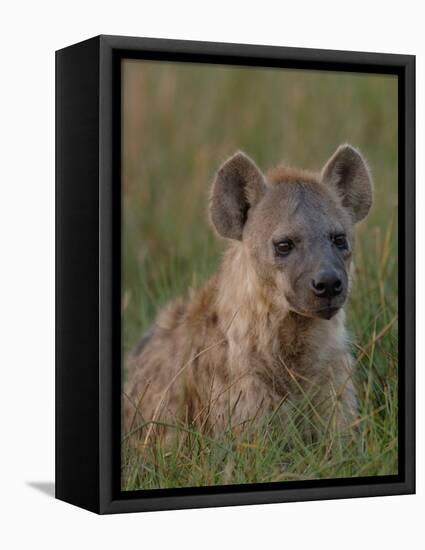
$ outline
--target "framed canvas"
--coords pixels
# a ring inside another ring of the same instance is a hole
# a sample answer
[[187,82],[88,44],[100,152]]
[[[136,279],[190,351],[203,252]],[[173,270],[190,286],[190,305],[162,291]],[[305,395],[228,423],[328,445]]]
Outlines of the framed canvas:
[[56,52],[56,497],[98,513],[108,513],[403,494],[415,492],[414,286],[415,64],[414,56],[107,36],[99,36]]

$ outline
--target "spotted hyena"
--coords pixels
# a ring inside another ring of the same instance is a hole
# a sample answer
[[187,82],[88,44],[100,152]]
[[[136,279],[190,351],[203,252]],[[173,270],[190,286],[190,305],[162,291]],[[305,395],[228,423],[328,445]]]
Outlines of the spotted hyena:
[[257,421],[279,408],[284,428],[285,418],[283,403],[296,403],[304,394],[312,395],[316,413],[335,419],[336,426],[345,429],[355,420],[357,412],[356,393],[352,380],[352,358],[350,354],[343,307],[348,298],[355,224],[367,215],[372,203],[372,186],[370,174],[363,156],[350,145],[341,145],[318,174],[281,165],[264,174],[248,156],[240,151],[227,160],[217,172],[210,199],[210,217],[217,234],[228,242],[219,270],[202,288],[186,299],[178,298],[161,311],[154,325],[131,354],[128,363],[128,377],[123,396],[124,429],[146,443],[153,434],[158,434],[158,423],[174,425],[183,422],[217,433],[230,426],[237,429]]

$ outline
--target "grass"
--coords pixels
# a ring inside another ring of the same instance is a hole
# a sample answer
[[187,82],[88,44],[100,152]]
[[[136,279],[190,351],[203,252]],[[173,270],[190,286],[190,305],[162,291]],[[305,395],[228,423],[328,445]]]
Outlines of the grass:
[[397,473],[398,440],[397,217],[397,80],[391,76],[329,73],[324,72],[234,68],[127,61],[124,67],[123,106],[123,283],[122,296],[123,358],[152,323],[159,309],[172,298],[200,285],[217,267],[223,248],[208,226],[206,213],[209,186],[218,165],[237,149],[244,149],[264,169],[284,159],[306,168],[319,169],[340,143],[349,142],[360,148],[368,160],[375,180],[375,205],[368,219],[358,227],[355,251],[356,276],[347,311],[357,365],[355,379],[359,394],[360,420],[352,436],[342,438],[329,425],[315,421],[318,437],[306,438],[304,427],[315,416],[308,399],[296,406],[287,429],[281,431],[276,417],[265,418],[262,427],[237,435],[228,430],[214,439],[187,426],[175,426],[175,443],[169,448],[148,447],[142,455],[133,450],[124,436],[122,446],[122,487],[127,490],[382,475]]

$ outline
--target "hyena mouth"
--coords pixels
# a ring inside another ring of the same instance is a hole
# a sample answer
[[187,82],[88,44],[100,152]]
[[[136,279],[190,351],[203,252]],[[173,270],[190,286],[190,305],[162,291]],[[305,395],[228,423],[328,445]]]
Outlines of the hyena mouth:
[[322,308],[318,310],[316,310],[315,315],[318,317],[328,320],[329,320],[341,309],[340,305],[339,307],[331,306],[327,306],[329,307]]
[[291,303],[288,299],[288,302],[293,312],[305,317],[313,318],[317,318],[329,320],[338,313],[338,311],[342,308],[344,304],[335,305],[330,303],[327,305],[318,309],[300,309],[291,304]]

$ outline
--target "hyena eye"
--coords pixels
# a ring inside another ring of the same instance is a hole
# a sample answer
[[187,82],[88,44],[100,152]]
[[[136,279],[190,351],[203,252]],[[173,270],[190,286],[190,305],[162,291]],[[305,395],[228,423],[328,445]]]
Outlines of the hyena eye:
[[331,239],[335,245],[336,246],[341,249],[346,249],[348,246],[346,236],[343,234],[339,234],[337,235],[333,235],[332,234]]
[[291,240],[287,239],[289,240],[285,240],[275,243],[274,244],[275,251],[278,256],[287,256],[291,251],[294,247],[294,243]]

